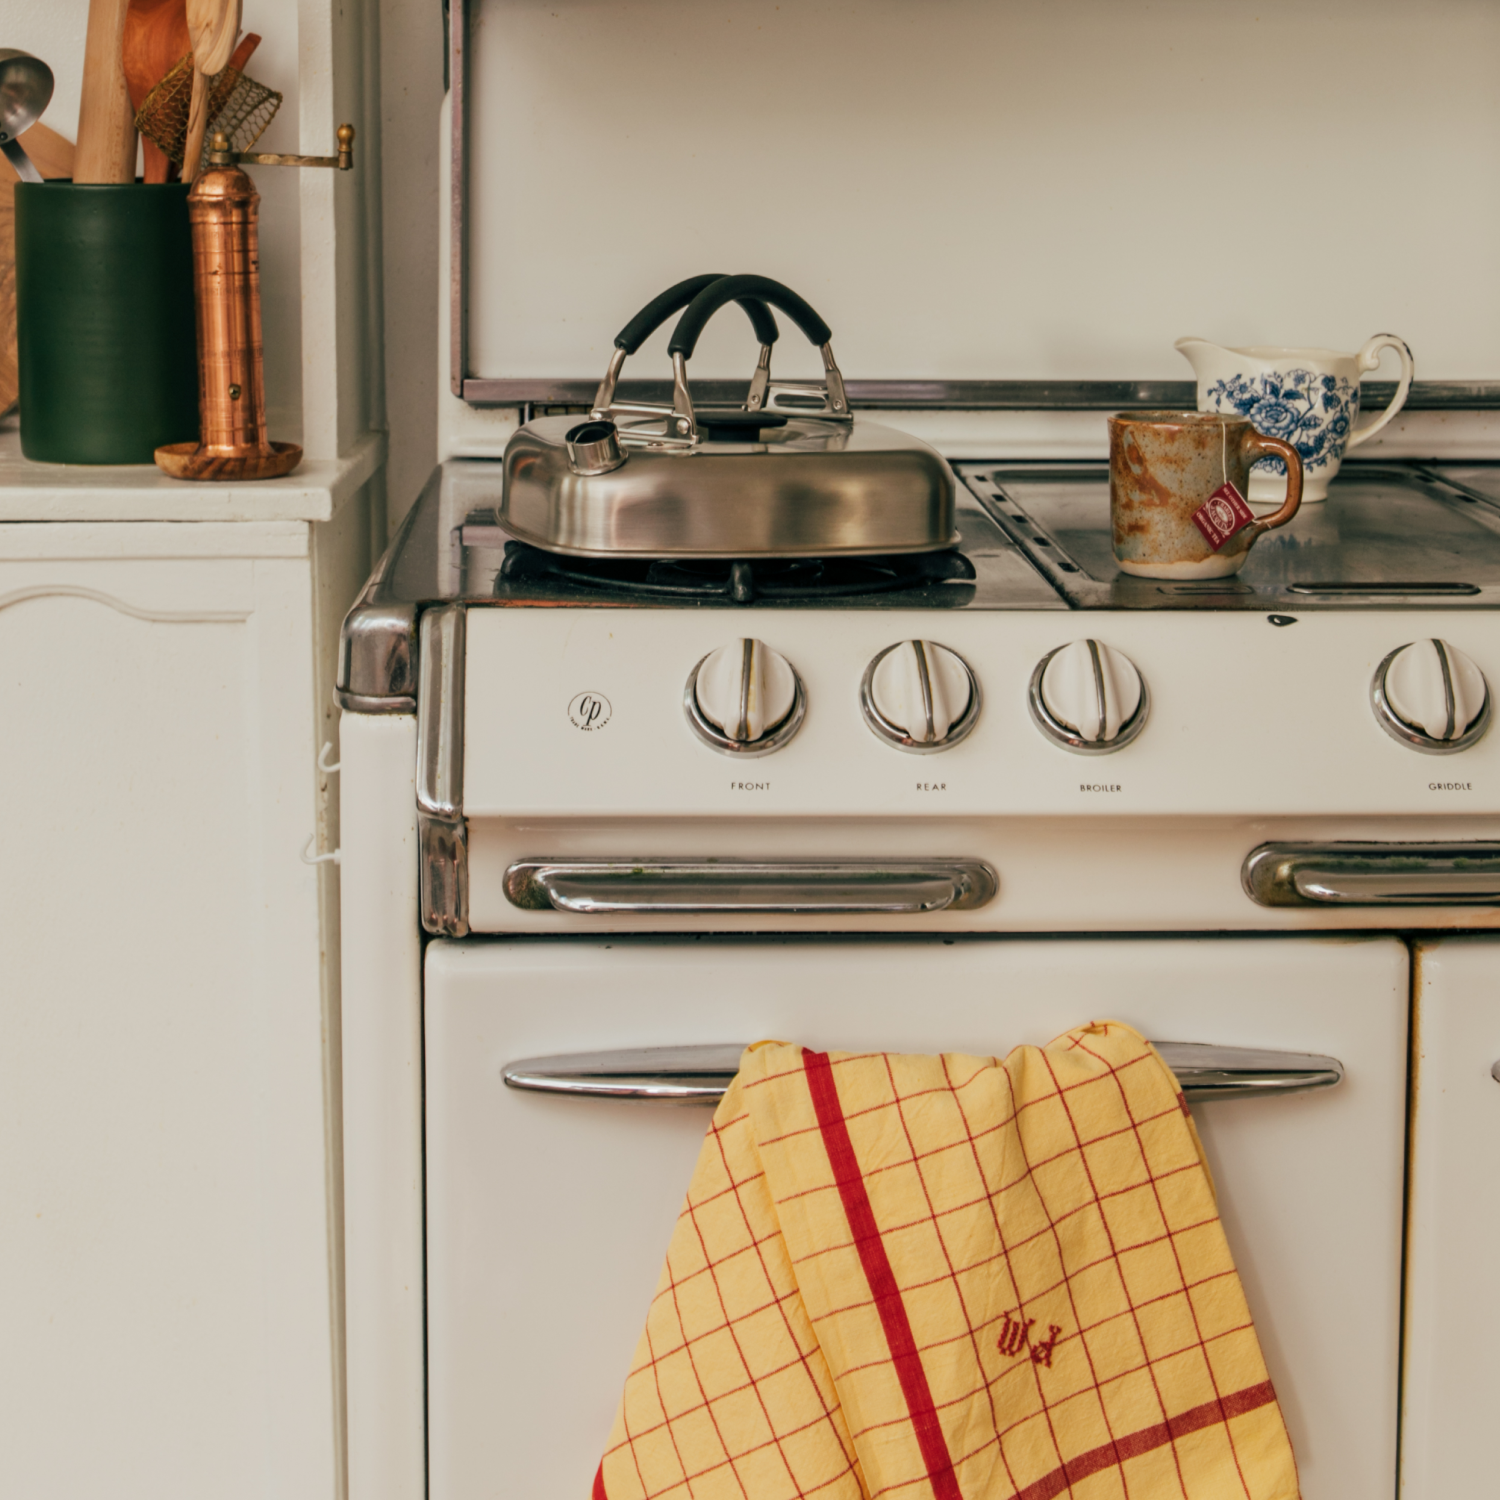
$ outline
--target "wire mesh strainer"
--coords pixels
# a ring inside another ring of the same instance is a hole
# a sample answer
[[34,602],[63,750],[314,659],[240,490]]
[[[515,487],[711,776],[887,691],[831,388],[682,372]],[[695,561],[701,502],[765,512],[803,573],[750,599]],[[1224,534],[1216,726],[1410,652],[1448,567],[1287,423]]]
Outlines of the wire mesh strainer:
[[[220,131],[228,137],[232,151],[246,152],[266,129],[282,104],[282,94],[268,88],[230,67],[209,81],[207,140]],[[180,167],[184,159],[193,74],[193,58],[191,52],[180,59],[146,98],[135,118],[136,128]]]

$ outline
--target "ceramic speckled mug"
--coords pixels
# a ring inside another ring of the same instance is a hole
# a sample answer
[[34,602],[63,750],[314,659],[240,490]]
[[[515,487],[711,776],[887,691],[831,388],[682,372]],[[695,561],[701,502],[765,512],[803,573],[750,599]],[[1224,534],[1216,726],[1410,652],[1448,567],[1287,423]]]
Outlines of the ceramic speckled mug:
[[[1110,494],[1113,549],[1122,571],[1142,577],[1183,580],[1224,577],[1239,571],[1258,536],[1291,520],[1301,504],[1302,464],[1296,448],[1281,439],[1261,435],[1249,419],[1194,411],[1142,411],[1110,417]],[[1215,549],[1192,518],[1227,481],[1245,495],[1252,465],[1266,457],[1282,458],[1288,469],[1285,501],[1275,513],[1245,525]]]

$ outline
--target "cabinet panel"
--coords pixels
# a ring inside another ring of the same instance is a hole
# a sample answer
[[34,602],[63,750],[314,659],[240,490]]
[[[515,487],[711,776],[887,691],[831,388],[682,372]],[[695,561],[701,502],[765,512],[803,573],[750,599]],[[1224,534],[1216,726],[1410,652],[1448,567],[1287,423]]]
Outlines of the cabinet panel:
[[[254,887],[246,857],[247,653],[245,624],[161,624],[134,618],[86,597],[36,598],[0,611],[7,708],[0,744],[0,773],[7,790],[0,901],[0,1255],[13,1291],[0,1308],[0,1493],[41,1497],[91,1493],[247,1496],[257,1489],[252,1472],[224,1468],[226,1454],[248,1454],[258,1422],[259,1322],[255,1287],[259,1160],[245,1117],[255,1115],[257,1029],[243,917]],[[131,580],[117,571],[111,587],[128,592]]]
[[121,527],[115,561],[103,556],[115,539],[59,524],[50,561],[25,537],[0,536],[0,658],[6,689],[0,767],[7,793],[0,829],[0,1260],[14,1293],[0,1300],[0,1494],[33,1496],[278,1497],[331,1500],[340,1485],[334,1262],[336,1145],[327,1128],[338,1079],[325,1073],[325,1037],[338,1031],[321,995],[318,875],[297,853],[317,825],[311,581],[307,557],[287,555],[286,537],[226,536],[226,557],[190,527],[174,557],[171,536]]
[[1416,1042],[1403,1429],[1402,1493],[1410,1500],[1495,1493],[1494,1421],[1500,1402],[1500,1297],[1496,1291],[1496,1262],[1500,1252],[1500,1086],[1490,1072],[1500,1055],[1500,938],[1458,938],[1420,945],[1416,955]]

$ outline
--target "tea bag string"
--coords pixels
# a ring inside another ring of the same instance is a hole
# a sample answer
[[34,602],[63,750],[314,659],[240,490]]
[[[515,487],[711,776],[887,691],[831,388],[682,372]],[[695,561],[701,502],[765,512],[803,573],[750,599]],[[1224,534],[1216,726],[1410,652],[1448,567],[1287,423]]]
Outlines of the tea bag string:
[[1221,427],[1221,466],[1223,483],[1228,485],[1227,466],[1227,422],[1221,415],[1220,419]]

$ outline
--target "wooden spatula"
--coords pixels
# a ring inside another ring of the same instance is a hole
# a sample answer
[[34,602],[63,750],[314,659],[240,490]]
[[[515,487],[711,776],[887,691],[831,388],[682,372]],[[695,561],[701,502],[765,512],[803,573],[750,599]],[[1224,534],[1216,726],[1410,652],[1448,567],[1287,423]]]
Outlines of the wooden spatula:
[[241,0],[187,0],[186,16],[194,57],[194,73],[182,178],[189,183],[195,179],[201,162],[204,135],[207,124],[208,80],[224,70],[232,54],[241,19]]
[[74,182],[93,184],[131,183],[134,179],[137,136],[122,60],[124,29],[129,0],[90,0],[86,33],[84,65],[74,169]]
[[[138,114],[149,93],[192,48],[186,17],[186,0],[129,0],[123,40],[123,63],[132,109]],[[142,138],[144,182],[165,184],[169,179],[171,161],[148,136]]]

